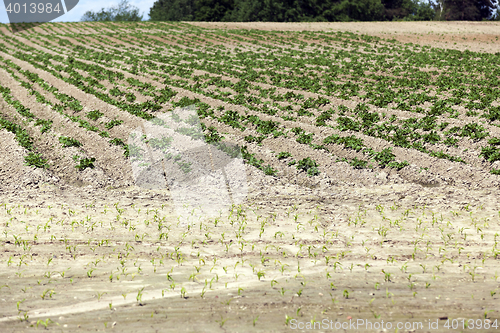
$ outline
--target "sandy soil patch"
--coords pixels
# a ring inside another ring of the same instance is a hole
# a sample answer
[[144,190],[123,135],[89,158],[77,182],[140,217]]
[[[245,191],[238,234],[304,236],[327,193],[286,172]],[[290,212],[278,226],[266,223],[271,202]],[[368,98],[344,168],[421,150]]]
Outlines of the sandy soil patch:
[[389,39],[395,39],[404,43],[413,43],[423,45],[429,45],[435,47],[455,49],[463,51],[467,49],[471,51],[495,53],[500,51],[500,43],[497,38],[500,27],[500,23],[494,22],[463,22],[458,22],[329,22],[307,23],[303,22],[295,23],[257,22],[186,22],[196,26],[217,29],[252,29],[278,31],[345,31],[376,36]]

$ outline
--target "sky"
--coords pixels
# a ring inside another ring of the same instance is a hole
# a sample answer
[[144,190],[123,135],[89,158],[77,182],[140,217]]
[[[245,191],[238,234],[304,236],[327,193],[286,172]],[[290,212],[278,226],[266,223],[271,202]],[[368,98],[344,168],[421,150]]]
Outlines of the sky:
[[[78,4],[71,10],[65,14],[53,20],[52,22],[78,22],[86,11],[91,11],[99,12],[102,7],[106,8],[117,6],[120,1],[118,0],[111,1],[87,0],[79,0]],[[143,20],[149,19],[149,11],[156,0],[129,0],[129,4],[138,8],[139,8],[140,14],[143,14]],[[0,23],[9,23],[9,21],[5,5],[0,1]],[[16,2],[15,0],[11,0],[12,4]],[[44,1],[36,0],[36,3]],[[26,2],[31,3],[28,1],[18,1],[21,2]]]

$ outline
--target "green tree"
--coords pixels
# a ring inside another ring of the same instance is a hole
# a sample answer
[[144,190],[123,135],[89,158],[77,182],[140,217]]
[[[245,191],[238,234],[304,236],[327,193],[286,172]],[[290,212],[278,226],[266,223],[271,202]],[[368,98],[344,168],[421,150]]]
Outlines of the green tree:
[[139,10],[136,6],[131,6],[128,2],[128,0],[121,0],[117,7],[109,7],[108,9],[102,8],[100,12],[89,11],[85,12],[80,21],[141,21],[144,15],[139,15]]
[[194,4],[194,0],[157,0],[150,9],[150,21],[193,21],[195,10]]
[[257,0],[235,0],[233,9],[229,17],[231,21],[248,22],[253,21],[276,22],[289,22],[298,21],[298,17],[301,9],[294,8],[294,4],[290,1],[270,0],[265,0],[261,1]]
[[343,0],[309,1],[289,0],[235,0],[234,8],[230,16],[231,21],[260,21],[283,22],[318,21],[370,21],[383,19],[383,15],[384,8],[380,0],[357,0],[359,1]]
[[382,0],[382,3],[385,9],[384,11],[384,15],[386,19],[391,21],[394,20],[403,19],[411,14],[415,9],[415,2],[411,0]]
[[271,17],[269,10],[269,1],[251,0],[235,0],[234,5],[229,17],[229,21],[243,22],[260,21],[267,21],[267,18]]
[[443,8],[444,19],[449,20],[460,20],[475,21],[492,18],[493,10],[497,7],[497,0],[444,0],[444,10]]
[[414,0],[414,6],[410,15],[406,16],[403,20],[410,21],[429,21],[435,18],[437,14],[435,9],[436,5],[435,5],[429,1],[427,2],[422,1]]
[[491,20],[496,21],[500,21],[500,8],[497,7],[495,11],[494,11],[492,15]]
[[194,21],[227,21],[230,14],[233,8],[233,0],[196,0],[195,3]]
[[376,21],[383,20],[384,7],[380,0],[375,0],[353,1],[343,0],[340,4],[340,6],[344,6],[346,13],[350,20],[363,21]]
[[150,10],[150,20],[155,21],[234,21],[245,22],[252,21],[275,22],[333,21],[373,21],[403,19],[416,20],[431,20],[436,13],[430,3],[420,3],[421,0],[288,0],[157,0]]

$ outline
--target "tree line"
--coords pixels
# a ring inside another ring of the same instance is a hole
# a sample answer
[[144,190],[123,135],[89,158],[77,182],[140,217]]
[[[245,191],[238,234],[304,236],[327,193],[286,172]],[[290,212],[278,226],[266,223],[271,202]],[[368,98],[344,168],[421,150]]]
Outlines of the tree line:
[[[398,21],[463,20],[469,21],[492,20],[500,20],[500,16],[497,7],[497,0],[421,0],[271,0],[157,0],[149,10],[150,21],[194,21],[249,22],[259,21],[266,22],[324,22],[367,21]],[[84,14],[81,21],[141,21],[143,17],[137,8],[128,4],[128,0],[122,0],[117,7],[103,8],[98,12],[89,11]]]

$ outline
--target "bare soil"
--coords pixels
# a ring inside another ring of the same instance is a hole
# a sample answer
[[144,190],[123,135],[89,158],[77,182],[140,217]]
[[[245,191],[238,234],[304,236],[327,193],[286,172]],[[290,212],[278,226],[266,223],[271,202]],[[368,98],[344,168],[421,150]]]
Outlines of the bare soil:
[[470,22],[458,21],[440,22],[435,22],[332,22],[310,23],[286,23],[252,22],[188,22],[192,24],[201,27],[217,29],[250,29],[280,31],[346,31],[397,40],[404,43],[412,43],[422,45],[429,45],[434,47],[455,49],[463,51],[467,49],[471,51],[495,53],[500,51],[500,43],[498,37],[499,22]]

